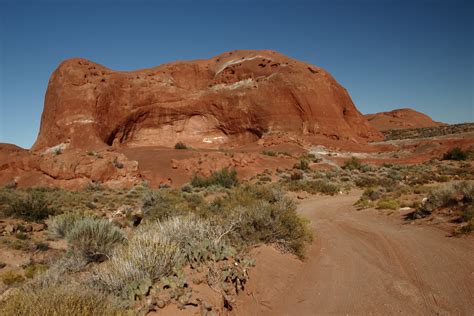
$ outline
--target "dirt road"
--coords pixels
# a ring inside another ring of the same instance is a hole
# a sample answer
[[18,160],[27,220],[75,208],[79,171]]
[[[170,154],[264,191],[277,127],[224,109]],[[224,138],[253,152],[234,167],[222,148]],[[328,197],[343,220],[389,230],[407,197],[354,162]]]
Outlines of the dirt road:
[[299,207],[300,213],[311,220],[317,237],[313,246],[309,249],[308,258],[303,264],[279,258],[265,259],[269,254],[261,255],[264,267],[259,272],[258,285],[252,292],[252,302],[247,301],[246,307],[240,310],[241,314],[293,315],[474,315],[474,238],[452,238],[436,228],[406,224],[398,213],[390,216],[375,210],[356,211],[352,206],[360,194],[354,193],[345,196],[323,197],[303,201]]

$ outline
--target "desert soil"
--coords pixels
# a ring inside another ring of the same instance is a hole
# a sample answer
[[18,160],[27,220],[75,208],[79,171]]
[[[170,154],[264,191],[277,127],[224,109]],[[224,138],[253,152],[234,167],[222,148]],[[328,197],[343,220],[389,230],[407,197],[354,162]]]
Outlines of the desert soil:
[[412,225],[403,220],[403,214],[395,212],[390,215],[387,211],[368,210],[358,211],[352,206],[360,195],[359,191],[348,195],[331,197],[318,197],[302,201],[298,211],[309,220],[316,234],[315,243],[309,248],[306,262],[300,262],[269,247],[259,248],[257,255],[257,267],[252,270],[247,294],[242,296],[233,312],[239,315],[392,315],[474,315],[474,236],[450,237],[443,231],[431,226]]

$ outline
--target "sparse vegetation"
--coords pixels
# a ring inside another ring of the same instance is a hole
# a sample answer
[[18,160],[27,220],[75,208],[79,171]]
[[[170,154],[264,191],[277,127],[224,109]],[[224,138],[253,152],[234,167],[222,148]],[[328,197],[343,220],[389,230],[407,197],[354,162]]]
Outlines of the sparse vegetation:
[[343,167],[343,169],[348,170],[357,170],[361,168],[362,164],[360,160],[356,157],[352,156],[350,159],[345,161]]
[[16,197],[9,201],[9,206],[4,211],[5,216],[11,216],[31,221],[41,221],[45,219],[56,212],[53,209],[49,207],[49,204],[44,195],[41,191],[35,191],[30,192],[26,197]]
[[187,145],[182,142],[179,142],[175,144],[174,148],[178,150],[181,150],[188,149]]
[[379,201],[378,200],[376,208],[379,209],[383,209],[396,210],[399,208],[399,204],[398,201],[391,199],[383,199]]
[[8,271],[6,271],[0,274],[0,279],[5,285],[10,286],[16,284],[21,283],[24,281],[24,277],[20,274],[14,271],[10,270]]
[[190,182],[192,186],[197,187],[207,187],[215,185],[217,186],[221,186],[225,188],[230,188],[238,184],[237,173],[234,169],[225,168],[214,172],[208,177],[202,177],[196,174],[194,174]]
[[458,147],[456,147],[451,150],[447,152],[444,154],[442,159],[445,160],[450,160],[463,161],[467,159],[469,155],[469,153],[465,151]]
[[84,257],[87,261],[101,261],[106,259],[111,253],[116,244],[124,242],[125,238],[123,232],[113,224],[106,220],[102,219],[97,219],[90,217],[85,217],[75,222],[70,231],[66,232],[66,237],[68,244],[69,251],[74,254]]
[[274,151],[269,150],[265,150],[261,152],[263,153],[261,154],[274,157],[278,155],[278,153]]
[[118,306],[117,302],[111,302],[111,299],[99,292],[76,284],[64,285],[58,287],[47,287],[36,290],[22,289],[14,292],[8,299],[0,304],[0,315],[36,315],[40,316],[61,315],[126,315],[129,313],[113,306]]

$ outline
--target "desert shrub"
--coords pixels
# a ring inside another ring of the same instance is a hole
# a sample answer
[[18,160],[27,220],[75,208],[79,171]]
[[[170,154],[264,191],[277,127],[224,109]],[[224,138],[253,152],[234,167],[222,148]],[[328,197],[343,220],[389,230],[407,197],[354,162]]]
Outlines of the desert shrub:
[[362,165],[361,160],[356,157],[352,156],[352,157],[344,162],[344,164],[342,168],[348,170],[353,170],[360,169]]
[[26,197],[20,197],[13,200],[9,206],[4,211],[5,216],[11,216],[23,219],[29,221],[41,221],[47,218],[55,213],[55,211],[49,207],[49,204],[45,197],[44,193],[40,191],[34,191],[28,193]]
[[81,213],[75,212],[68,212],[56,216],[51,218],[48,227],[48,231],[51,236],[55,238],[63,238],[73,229],[75,224],[86,217]]
[[213,185],[220,186],[228,188],[238,185],[237,172],[233,169],[224,168],[219,171],[214,172],[208,177],[202,177],[196,174],[194,174],[191,180],[191,185],[194,187],[208,187]]
[[192,215],[176,217],[160,222],[160,221],[139,227],[127,244],[116,248],[111,259],[104,265],[95,270],[94,282],[98,286],[119,296],[131,298],[134,294],[134,290],[137,284],[147,284],[160,278],[167,276],[176,271],[185,263],[194,263],[198,261],[217,260],[217,250],[221,249],[221,242],[218,238],[219,228],[211,226],[210,222],[198,218]]
[[473,220],[474,218],[474,205],[472,204],[471,204],[461,210],[461,217],[464,222],[468,222]]
[[20,289],[9,296],[8,299],[0,303],[0,315],[35,315],[39,316],[62,315],[92,315],[96,316],[107,315],[126,315],[126,311],[115,308],[116,304],[103,294],[97,291],[74,284],[65,286],[57,287],[49,287],[33,291],[29,289]]
[[293,172],[292,172],[290,176],[290,179],[293,180],[299,180],[303,179],[303,173],[301,171],[297,170]]
[[21,274],[11,270],[7,271],[6,271],[1,274],[0,275],[0,279],[5,285],[9,286],[20,283],[24,281],[24,277]]
[[373,201],[377,200],[381,198],[385,191],[383,188],[379,187],[371,187],[366,189],[365,189],[362,195],[362,199],[363,198]]
[[296,206],[293,201],[285,197],[281,188],[274,186],[245,186],[231,192],[225,197],[215,199],[211,206],[215,213],[221,214],[220,219],[222,227],[232,227],[227,237],[232,245],[239,247],[243,247],[263,243],[274,243],[279,245],[283,248],[296,254],[302,257],[304,253],[305,246],[312,239],[312,233],[308,227],[308,223],[299,216],[296,212]]
[[285,249],[303,258],[306,244],[312,240],[312,234],[308,227],[307,222],[298,216],[292,203],[285,200],[273,203],[262,201],[254,205],[235,209],[232,217],[237,218],[235,227],[230,236],[235,238],[231,244],[238,244],[244,242],[245,245],[253,245],[261,243],[274,243]]
[[137,231],[127,245],[123,245],[116,248],[111,259],[94,271],[93,283],[98,288],[124,298],[128,298],[132,295],[136,284],[145,283],[149,284],[152,281],[168,274],[172,272],[173,268],[180,262],[181,254],[177,244],[168,237],[163,235],[158,232],[143,232]]
[[442,159],[445,160],[452,160],[463,161],[467,159],[468,157],[468,152],[464,151],[460,148],[458,147],[456,147],[452,149],[444,154]]
[[25,277],[29,278],[30,279],[41,273],[45,272],[48,268],[48,266],[44,264],[40,264],[38,263],[36,264],[32,264],[26,267],[24,270]]
[[174,148],[178,150],[188,149],[187,144],[186,146],[183,142],[179,142],[175,144]]
[[340,186],[335,183],[326,180],[318,179],[319,180],[312,181],[308,180],[292,181],[287,184],[288,190],[293,191],[305,191],[312,194],[321,193],[329,195],[334,195],[340,192]]
[[304,171],[310,170],[309,163],[307,159],[301,158],[294,166],[294,167],[292,168],[297,169]]
[[124,164],[122,162],[118,161],[118,157],[114,157],[114,159],[112,161],[112,165],[118,169],[120,169],[124,168]]
[[398,201],[391,199],[382,199],[377,202],[377,204],[376,208],[379,209],[384,209],[395,210],[399,208],[399,204]]
[[264,155],[271,156],[277,156],[277,153],[274,151],[269,150],[266,150],[262,151],[263,156]]
[[353,205],[355,206],[359,209],[365,209],[374,207],[375,205],[373,201],[369,199],[365,198],[361,198]]
[[159,190],[148,192],[144,197],[142,203],[142,208],[147,219],[148,220],[163,220],[175,216],[184,215],[190,213],[197,213],[203,216],[206,216],[206,203],[201,195],[197,194],[184,194],[176,190]]
[[72,253],[83,257],[90,261],[99,261],[110,255],[113,249],[116,244],[124,242],[125,238],[122,231],[112,223],[104,219],[98,219],[90,217],[86,217],[77,221],[76,221],[73,227],[66,236],[68,243],[68,250]]

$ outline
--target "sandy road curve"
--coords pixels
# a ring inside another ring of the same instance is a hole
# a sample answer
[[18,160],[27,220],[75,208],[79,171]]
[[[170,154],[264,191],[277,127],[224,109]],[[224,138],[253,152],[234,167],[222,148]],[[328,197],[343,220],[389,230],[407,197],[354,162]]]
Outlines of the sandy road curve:
[[[269,291],[261,289],[255,300],[260,306],[252,306],[253,314],[284,315],[474,315],[474,238],[449,238],[441,231],[431,227],[406,224],[398,215],[387,216],[374,210],[356,211],[352,206],[359,196],[356,192],[346,196],[326,197],[319,197],[301,202],[299,212],[312,221],[312,225],[317,234],[317,239],[309,251],[307,260],[303,264],[289,263],[294,267],[270,267],[280,271],[271,277],[276,281]],[[249,309],[241,311],[247,314]]]

